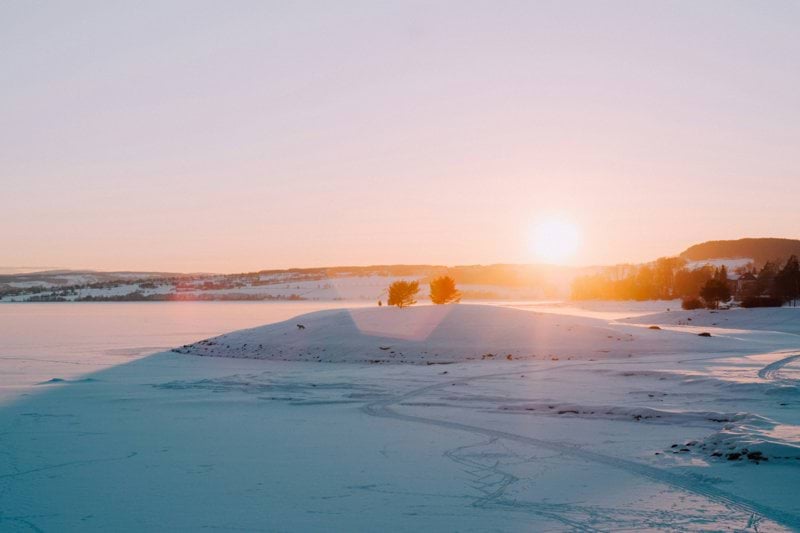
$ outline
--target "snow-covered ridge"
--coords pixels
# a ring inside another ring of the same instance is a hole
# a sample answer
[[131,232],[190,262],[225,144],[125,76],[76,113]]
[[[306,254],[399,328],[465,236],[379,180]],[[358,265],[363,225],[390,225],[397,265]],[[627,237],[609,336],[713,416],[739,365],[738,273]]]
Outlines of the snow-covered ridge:
[[735,344],[725,336],[705,339],[696,336],[631,327],[611,329],[605,322],[596,319],[539,313],[495,306],[462,304],[445,306],[424,305],[403,309],[383,307],[321,311],[297,317],[292,320],[231,333],[178,348],[177,352],[202,356],[297,361],[440,364],[474,360],[591,359],[638,356],[714,347],[723,352]]

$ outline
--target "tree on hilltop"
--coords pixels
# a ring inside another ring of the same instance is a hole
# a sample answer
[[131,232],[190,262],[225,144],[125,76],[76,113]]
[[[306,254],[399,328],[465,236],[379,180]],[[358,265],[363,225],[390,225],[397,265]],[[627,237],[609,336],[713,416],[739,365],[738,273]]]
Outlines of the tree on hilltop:
[[436,278],[430,282],[430,299],[435,304],[441,304],[456,303],[460,301],[461,297],[461,293],[456,289],[455,280],[449,276],[442,276],[437,278]]
[[392,283],[389,287],[387,304],[390,306],[396,306],[401,308],[416,304],[418,302],[414,299],[419,291],[419,281],[410,282],[401,280]]

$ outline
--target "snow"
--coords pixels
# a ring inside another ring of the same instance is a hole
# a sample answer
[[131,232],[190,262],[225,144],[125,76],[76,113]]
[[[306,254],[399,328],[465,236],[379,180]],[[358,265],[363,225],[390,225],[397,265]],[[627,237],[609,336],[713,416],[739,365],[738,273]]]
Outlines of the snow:
[[603,321],[589,318],[539,313],[490,305],[422,305],[404,309],[392,307],[329,310],[302,316],[291,320],[204,340],[178,349],[182,353],[205,356],[301,361],[438,364],[487,359],[520,360],[550,359],[557,356],[575,359],[628,357],[703,350],[711,348],[720,353],[741,350],[742,340],[719,334],[711,339],[700,338],[695,335],[663,335],[640,328],[619,326],[612,329]]
[[[597,305],[588,317],[566,312],[571,306],[558,306],[560,314],[482,305],[418,306],[402,310],[372,307],[277,314],[265,325],[217,336],[214,345],[190,343],[184,350],[204,356],[163,351],[90,373],[67,373],[64,365],[0,409],[0,530],[108,531],[217,529],[286,531],[441,530],[451,531],[674,530],[784,531],[800,529],[800,500],[796,493],[800,434],[799,339],[788,310],[663,311],[664,302],[626,310],[619,304]],[[194,307],[150,303],[157,327],[182,308],[197,322],[206,308],[219,313],[226,307]],[[6,335],[0,348],[19,354]],[[116,303],[117,313],[143,309]],[[697,337],[698,328],[709,328],[712,338]],[[252,304],[251,315],[271,304]],[[210,337],[197,328],[194,341]],[[505,350],[517,350],[519,357],[505,358]]]
[[54,284],[46,282],[38,281],[21,281],[17,282],[10,282],[6,284],[13,288],[26,288],[41,287],[45,287],[49,288],[54,286]]
[[365,300],[376,301],[381,298],[386,298],[387,287],[393,282],[404,278],[383,276],[346,276],[317,280],[296,280],[276,278],[271,279],[272,284],[241,287],[233,289],[219,289],[202,292],[210,294],[227,294],[236,293],[254,295],[261,294],[286,297],[296,295],[309,300]]
[[736,308],[725,310],[702,310],[686,311],[679,309],[672,311],[630,318],[624,322],[643,324],[657,324],[675,326],[691,326],[745,331],[752,330],[769,331],[800,335],[800,308],[792,307],[780,307],[778,308]]
[[617,320],[649,315],[674,309],[680,309],[682,300],[675,300],[625,301],[547,301],[515,302],[503,303],[503,305],[521,309],[526,309],[546,313],[593,318],[608,320]]
[[690,270],[701,268],[705,266],[711,266],[715,268],[720,268],[721,266],[725,266],[729,273],[729,278],[734,279],[738,278],[734,271],[738,268],[744,268],[754,264],[754,259],[750,258],[714,258],[687,262],[686,268]]

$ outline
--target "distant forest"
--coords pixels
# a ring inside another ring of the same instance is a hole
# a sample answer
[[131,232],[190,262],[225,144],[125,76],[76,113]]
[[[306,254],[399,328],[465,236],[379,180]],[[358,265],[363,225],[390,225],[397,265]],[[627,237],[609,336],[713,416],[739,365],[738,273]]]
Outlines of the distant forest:
[[709,265],[689,269],[685,259],[680,257],[661,258],[652,263],[641,265],[621,265],[605,268],[601,273],[575,278],[572,287],[572,298],[578,300],[657,300],[684,299],[684,308],[694,308],[705,305],[712,308],[733,298],[748,307],[780,305],[800,298],[800,264],[793,254],[783,265],[769,260],[758,270],[754,264],[739,268],[736,272],[729,273],[725,266],[716,267]]
[[[683,299],[685,306],[705,305],[713,307],[732,298],[747,306],[780,305],[800,298],[800,271],[797,258],[800,254],[800,240],[776,238],[744,238],[739,240],[710,241],[691,246],[677,257],[667,257],[642,265],[620,265],[603,268],[599,273],[577,277],[572,283],[572,298],[578,300],[600,299],[621,300],[652,300]],[[729,273],[726,268],[709,265],[692,268],[688,263],[725,259],[750,259],[751,263]]]

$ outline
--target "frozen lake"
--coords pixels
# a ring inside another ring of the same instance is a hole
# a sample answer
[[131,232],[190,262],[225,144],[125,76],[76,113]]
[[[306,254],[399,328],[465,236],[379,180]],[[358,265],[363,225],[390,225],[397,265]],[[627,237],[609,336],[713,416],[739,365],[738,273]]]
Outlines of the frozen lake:
[[[552,312],[544,321],[566,332],[571,343],[597,353],[573,360],[568,352],[522,360],[481,360],[444,365],[340,364],[190,356],[162,350],[222,333],[286,319],[301,313],[342,306],[336,303],[12,304],[0,306],[0,350],[4,403],[0,408],[0,531],[371,531],[534,531],[705,530],[786,531],[800,528],[800,500],[795,491],[800,452],[800,394],[797,387],[798,343],[796,310],[664,313],[665,304],[531,307]],[[631,353],[630,346],[642,346],[650,354]],[[712,332],[711,339],[698,339],[700,329]],[[764,452],[750,458],[742,450]]]
[[[349,307],[371,307],[373,303],[345,301],[294,302],[142,302],[82,303],[75,305],[60,303],[0,303],[0,404],[30,390],[31,386],[56,376],[69,378],[123,363],[154,353],[231,331],[285,320],[298,315],[319,310]],[[663,308],[664,304],[640,304],[631,311],[620,311],[620,304],[608,304],[587,310],[552,302],[522,302],[510,304],[523,309],[562,313],[572,313],[615,318]]]
[[7,401],[30,389],[35,384],[53,377],[69,378],[134,360],[143,356],[230,331],[288,319],[296,315],[319,310],[364,304],[333,302],[149,302],[141,303],[116,302],[71,304],[55,303],[0,303],[0,402]]

